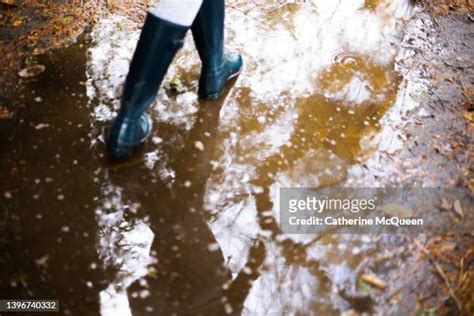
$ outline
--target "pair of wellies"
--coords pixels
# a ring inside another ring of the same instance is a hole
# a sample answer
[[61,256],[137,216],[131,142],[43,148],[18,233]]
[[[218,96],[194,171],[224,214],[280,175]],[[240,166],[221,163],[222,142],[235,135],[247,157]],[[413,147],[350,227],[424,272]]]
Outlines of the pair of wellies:
[[151,131],[150,121],[146,112],[156,97],[157,91],[169,66],[178,50],[182,47],[186,33],[190,27],[202,63],[198,94],[201,99],[213,99],[219,97],[227,81],[238,74],[242,66],[242,59],[240,55],[233,53],[224,53],[224,0],[204,0],[191,26],[185,26],[163,19],[152,13],[148,13],[133,57],[125,84],[121,107],[112,127],[107,140],[107,149],[109,156],[117,158],[126,157],[134,147],[144,141]]

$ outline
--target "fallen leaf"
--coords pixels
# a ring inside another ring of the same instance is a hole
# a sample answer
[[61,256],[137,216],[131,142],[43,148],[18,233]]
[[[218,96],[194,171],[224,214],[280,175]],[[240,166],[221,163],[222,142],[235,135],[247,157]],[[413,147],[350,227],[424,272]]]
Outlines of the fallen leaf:
[[50,127],[49,126],[49,124],[46,124],[40,123],[36,125],[35,128],[36,130],[40,130],[46,128]]
[[69,23],[70,23],[71,19],[71,16],[66,16],[62,18],[59,21],[61,24],[66,25]]
[[34,55],[41,55],[45,53],[45,49],[43,49],[38,47],[34,49],[32,53]]
[[383,289],[386,287],[386,283],[384,281],[377,277],[372,275],[364,274],[362,276],[361,274],[361,279],[373,286],[377,287],[378,288]]
[[463,209],[459,200],[456,200],[454,203],[454,211],[462,218],[464,218],[464,213]]
[[39,266],[47,267],[47,264],[50,258],[50,256],[48,255],[44,255],[44,256],[35,260],[35,263]]
[[440,248],[441,252],[445,253],[454,251],[456,247],[456,243],[452,242],[445,242],[447,243],[443,243]]
[[12,114],[7,108],[3,107],[0,106],[0,119],[10,119],[12,116]]
[[200,151],[204,151],[204,146],[202,142],[198,141],[196,141],[195,144],[195,148],[199,150]]
[[151,266],[149,267],[148,267],[147,271],[147,275],[153,277],[153,278],[157,278],[158,277],[158,273],[156,268],[152,266]]
[[45,71],[46,67],[42,65],[33,65],[33,66],[26,68],[22,70],[18,73],[19,76],[23,78],[30,78],[38,76],[40,74]]
[[446,210],[446,211],[451,209],[452,208],[452,204],[445,198],[442,198],[440,204],[438,206],[440,209],[445,210]]
[[474,120],[474,113],[472,112],[465,112],[464,111],[463,116],[467,122],[473,122]]
[[23,24],[23,20],[19,18],[17,19],[12,22],[12,25],[13,27],[17,27]]

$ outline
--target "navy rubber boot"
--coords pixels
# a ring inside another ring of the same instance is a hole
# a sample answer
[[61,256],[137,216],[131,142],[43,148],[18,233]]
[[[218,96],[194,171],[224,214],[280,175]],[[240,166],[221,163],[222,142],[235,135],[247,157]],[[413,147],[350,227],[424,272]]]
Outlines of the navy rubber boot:
[[202,68],[199,83],[198,96],[203,99],[214,99],[220,96],[226,82],[238,74],[242,66],[242,57],[236,53],[224,53],[224,25],[225,11],[224,0],[204,0],[199,12],[191,27],[194,40],[202,62]]
[[129,72],[126,79],[121,107],[111,129],[107,142],[107,150],[110,157],[119,158],[127,156],[134,147],[144,141],[151,131],[150,121],[146,113],[145,113],[156,98],[157,91],[169,66],[177,52],[183,45],[184,40],[188,27],[179,25],[161,19],[148,12],[131,64]]

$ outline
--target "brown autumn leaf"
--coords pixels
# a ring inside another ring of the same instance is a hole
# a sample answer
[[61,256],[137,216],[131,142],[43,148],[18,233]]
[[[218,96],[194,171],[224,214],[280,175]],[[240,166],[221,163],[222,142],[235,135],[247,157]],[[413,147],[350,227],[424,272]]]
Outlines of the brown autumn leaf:
[[384,289],[386,287],[386,283],[382,280],[376,276],[372,275],[365,274],[361,275],[361,279],[373,286],[374,286],[380,289]]
[[0,106],[0,119],[10,119],[12,117],[12,113],[5,107]]

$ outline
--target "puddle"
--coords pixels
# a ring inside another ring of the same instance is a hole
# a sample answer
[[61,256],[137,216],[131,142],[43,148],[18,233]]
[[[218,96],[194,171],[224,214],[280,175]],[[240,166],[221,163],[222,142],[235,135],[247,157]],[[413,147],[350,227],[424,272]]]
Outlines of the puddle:
[[[85,246],[92,255],[77,268],[100,274],[82,282],[82,290],[98,298],[92,307],[103,315],[180,314],[241,314],[245,315],[302,314],[333,314],[352,308],[340,295],[340,288],[354,285],[356,268],[365,254],[378,250],[378,239],[365,236],[346,236],[282,235],[275,219],[273,204],[278,186],[319,186],[344,185],[349,169],[375,150],[374,140],[381,131],[381,121],[395,101],[401,79],[394,68],[404,23],[411,13],[409,1],[321,1],[298,4],[252,3],[230,2],[227,11],[227,47],[241,51],[245,60],[244,70],[224,97],[212,102],[199,101],[196,96],[199,60],[190,35],[169,71],[151,112],[154,123],[153,136],[130,160],[112,164],[103,155],[104,131],[120,105],[121,88],[139,33],[125,17],[113,16],[98,22],[91,33],[84,57],[60,55],[82,63],[83,73],[57,80],[56,86],[63,87],[74,81],[74,99],[68,90],[54,98],[53,87],[43,91],[44,76],[32,83],[56,117],[42,112],[40,104],[32,104],[36,116],[25,120],[50,124],[56,132],[40,136],[50,145],[40,144],[39,154],[29,147],[29,128],[18,131],[24,141],[17,149],[20,162],[24,160],[28,170],[53,170],[56,192],[51,188],[40,206],[48,211],[51,218],[61,209],[72,216],[51,220],[56,223],[81,220],[88,235]],[[71,141],[77,138],[85,139],[74,153],[70,151]],[[65,69],[56,68],[54,57],[46,69],[58,71],[58,79]],[[24,209],[35,203],[31,198],[22,196]],[[46,197],[56,201],[62,195],[67,203],[48,203]],[[30,175],[28,181],[38,176],[42,181],[49,173]],[[5,158],[14,167],[14,154]],[[34,195],[35,187],[21,190]],[[59,104],[66,105],[71,113],[66,114]],[[63,154],[71,161],[62,164]],[[172,80],[179,90],[169,88]],[[80,124],[81,128],[63,132]],[[66,261],[52,255],[58,263]],[[86,162],[84,152],[91,156]]]

